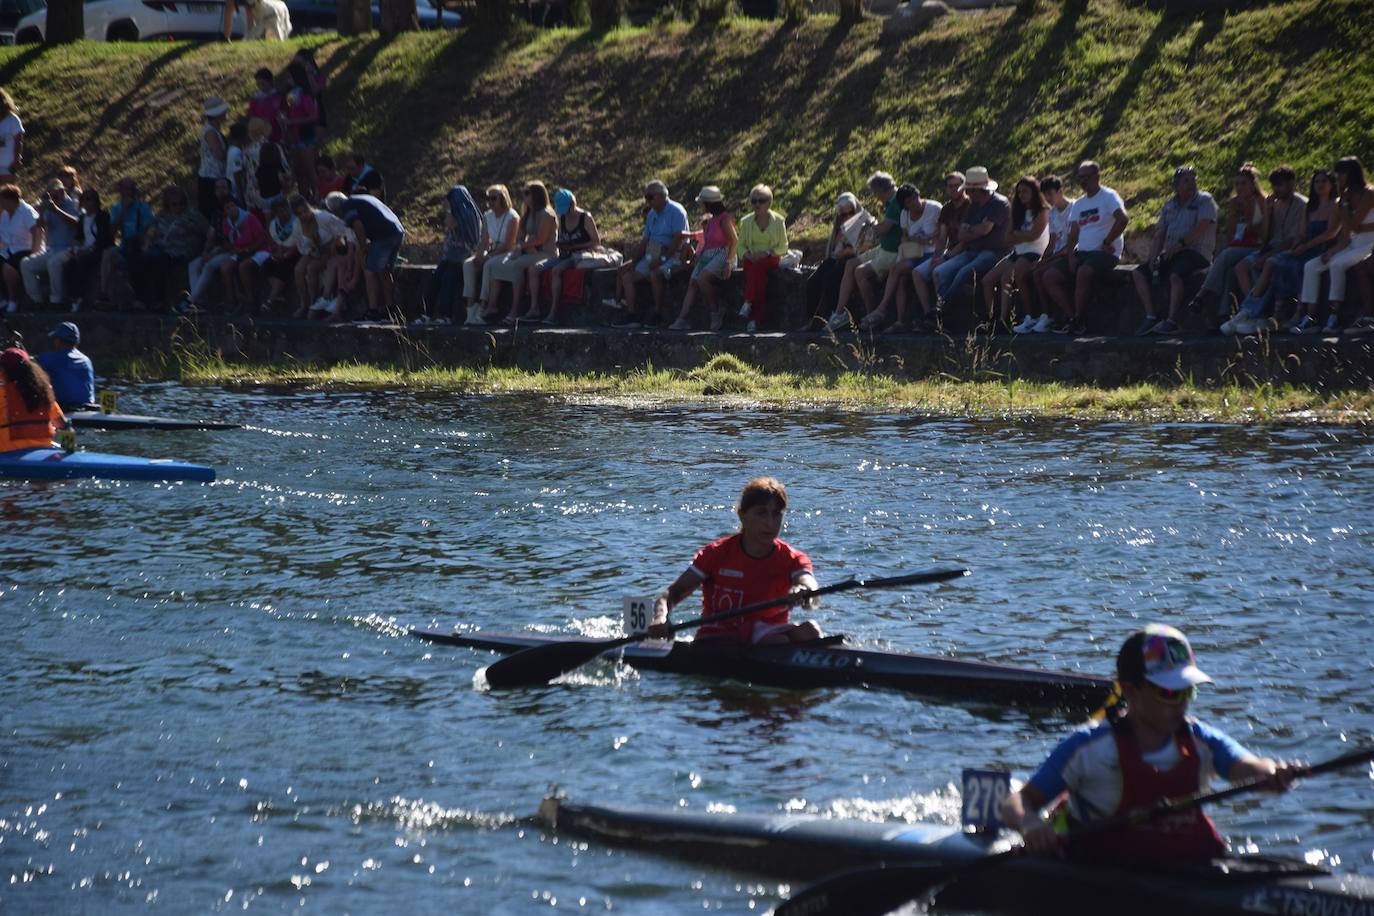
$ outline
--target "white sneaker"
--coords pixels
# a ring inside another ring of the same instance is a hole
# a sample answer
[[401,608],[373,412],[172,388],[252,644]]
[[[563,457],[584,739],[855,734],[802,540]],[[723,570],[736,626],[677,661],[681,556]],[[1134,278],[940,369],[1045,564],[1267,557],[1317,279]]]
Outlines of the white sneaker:
[[1046,313],[1041,315],[1032,328],[1032,332],[1040,334],[1049,333],[1052,325],[1050,314]]
[[689,331],[693,328],[688,320],[679,318],[672,323],[667,330],[678,331]]
[[603,298],[602,303],[603,307],[614,309],[619,309],[623,307],[613,298]]
[[1237,322],[1240,316],[1236,316],[1222,323],[1219,329],[1223,335],[1228,335],[1239,334],[1240,332],[1237,328]]
[[81,308],[82,304],[81,300],[76,299],[71,302],[70,306],[70,310],[72,314],[79,313]]
[[1036,323],[1036,319],[1028,314],[1020,323],[1013,328],[1014,332],[1018,334],[1023,334],[1032,332]]
[[486,323],[481,318],[482,307],[480,303],[468,305],[466,319],[464,323],[468,326],[482,326]]
[[746,333],[751,334],[756,334],[758,329],[756,321],[750,320],[746,326]]
[[326,311],[332,316],[338,316],[340,313],[342,303],[340,298],[336,296],[336,297],[326,302]]
[[833,313],[828,322],[829,329],[833,331],[838,330],[842,330],[850,325],[850,318],[848,313],[843,311],[837,311]]
[[327,300],[322,296],[309,306],[308,312],[312,312],[326,311],[328,307]]
[[1329,333],[1339,330],[1338,314],[1330,314],[1327,319],[1323,329],[1324,332]]
[[752,311],[752,304],[746,300],[740,308],[738,313],[741,318],[748,318]]

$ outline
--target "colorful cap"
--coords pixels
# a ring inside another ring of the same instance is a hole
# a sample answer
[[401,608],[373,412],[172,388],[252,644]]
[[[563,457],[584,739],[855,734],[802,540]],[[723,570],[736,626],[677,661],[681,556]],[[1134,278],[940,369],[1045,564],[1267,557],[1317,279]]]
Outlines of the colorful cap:
[[553,206],[556,214],[560,216],[564,216],[571,211],[575,203],[575,199],[573,193],[565,188],[561,188],[553,194]]
[[11,347],[0,352],[0,367],[11,370],[15,370],[20,368],[30,360],[29,354],[25,350],[15,347]]
[[1209,683],[1213,680],[1197,667],[1193,652],[1187,639],[1180,631],[1167,625],[1151,624],[1129,637],[1119,653],[1117,664],[1119,678],[1125,683],[1139,683],[1142,679],[1168,690],[1182,690],[1201,683]]

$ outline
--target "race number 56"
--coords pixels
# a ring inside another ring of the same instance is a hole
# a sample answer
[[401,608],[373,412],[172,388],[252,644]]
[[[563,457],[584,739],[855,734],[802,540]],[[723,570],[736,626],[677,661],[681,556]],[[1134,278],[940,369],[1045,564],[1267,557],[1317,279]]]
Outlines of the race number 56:
[[624,622],[624,629],[627,635],[634,635],[644,633],[651,623],[655,597],[635,597],[627,596],[622,599]]
[[964,827],[979,831],[994,831],[1003,826],[1000,816],[1000,805],[1010,793],[1010,774],[1003,771],[964,769],[962,773],[962,822]]

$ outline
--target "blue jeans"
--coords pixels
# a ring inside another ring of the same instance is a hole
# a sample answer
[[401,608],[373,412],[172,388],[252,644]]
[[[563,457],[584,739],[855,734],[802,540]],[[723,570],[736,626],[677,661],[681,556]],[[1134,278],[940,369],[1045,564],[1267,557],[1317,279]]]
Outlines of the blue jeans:
[[939,298],[946,302],[950,301],[960,288],[967,283],[974,274],[982,275],[992,268],[1001,258],[1001,252],[993,250],[964,251],[937,266],[933,272]]

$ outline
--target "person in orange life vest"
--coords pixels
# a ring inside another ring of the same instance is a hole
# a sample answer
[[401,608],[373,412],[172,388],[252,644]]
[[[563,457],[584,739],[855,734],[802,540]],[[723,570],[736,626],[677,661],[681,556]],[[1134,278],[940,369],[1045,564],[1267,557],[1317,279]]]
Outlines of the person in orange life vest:
[[0,453],[38,447],[52,447],[57,430],[67,423],[56,401],[50,381],[43,369],[22,349],[12,347],[0,353]]
[[1151,625],[1127,638],[1117,658],[1117,676],[1126,711],[1080,729],[1061,742],[1026,784],[1001,804],[1002,821],[1023,834],[1028,852],[1104,861],[1147,862],[1203,861],[1226,854],[1226,846],[1209,818],[1196,808],[1155,819],[1143,825],[1089,834],[1080,843],[1060,835],[1049,822],[1041,822],[1037,814],[1048,804],[1055,803],[1051,820],[1067,827],[1110,818],[1169,799],[1201,792],[1214,774],[1233,782],[1270,776],[1274,792],[1287,790],[1299,765],[1257,757],[1223,733],[1186,715],[1197,685],[1212,681],[1197,665],[1184,634],[1169,626]]
[[[650,637],[669,638],[668,624],[671,608],[699,587],[703,587],[703,616],[709,617],[758,602],[804,592],[818,587],[809,557],[778,538],[788,501],[784,485],[771,477],[757,477],[744,486],[737,508],[741,531],[704,546],[695,556],[692,565],[656,598]],[[790,607],[786,604],[743,617],[700,627],[697,642],[716,639],[749,645],[772,645],[820,639],[821,629],[813,622],[793,623],[788,620]],[[809,611],[819,605],[818,598],[802,602]]]

